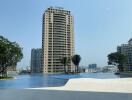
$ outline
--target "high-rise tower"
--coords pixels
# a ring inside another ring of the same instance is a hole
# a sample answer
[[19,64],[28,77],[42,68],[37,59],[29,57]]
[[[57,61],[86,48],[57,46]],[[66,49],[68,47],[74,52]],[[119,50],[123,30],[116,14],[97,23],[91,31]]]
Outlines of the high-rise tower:
[[126,57],[127,55],[126,60],[123,64],[124,70],[128,70],[126,71],[130,70],[131,72],[132,68],[132,37],[128,42],[127,44],[122,44],[122,45],[117,47],[117,52],[124,54]]
[[[43,15],[42,33],[42,64],[43,72],[46,73],[50,73],[63,72],[63,66],[60,61],[63,57],[66,57],[71,58],[74,54],[74,24],[73,16],[71,16],[71,12],[63,9],[64,8],[55,8],[51,7],[47,9]],[[73,62],[70,62],[67,67],[68,67],[69,71],[73,72],[74,71],[74,67],[72,63]]]
[[31,73],[38,73],[42,72],[41,63],[41,55],[42,49],[32,49],[31,52]]

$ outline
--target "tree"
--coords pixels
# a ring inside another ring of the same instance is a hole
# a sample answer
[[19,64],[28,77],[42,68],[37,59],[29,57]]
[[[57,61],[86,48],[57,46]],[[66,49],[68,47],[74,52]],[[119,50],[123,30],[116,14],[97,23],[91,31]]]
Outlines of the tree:
[[65,74],[68,74],[68,71],[66,67],[68,64],[70,60],[69,58],[65,57],[64,56],[61,60],[62,65],[63,63],[64,69]]
[[122,72],[120,71],[124,71],[124,69],[123,65],[126,61],[127,56],[125,56],[125,55],[118,52],[115,52],[108,55],[108,63],[109,65],[113,65],[117,66],[119,71]]
[[17,65],[17,61],[18,63],[23,57],[22,49],[16,42],[12,42],[2,36],[0,36],[0,72],[3,77],[7,77],[7,67]]
[[81,59],[80,55],[75,55],[72,57],[72,61],[75,66],[75,74],[77,72],[78,74],[79,70],[79,64],[81,60]]

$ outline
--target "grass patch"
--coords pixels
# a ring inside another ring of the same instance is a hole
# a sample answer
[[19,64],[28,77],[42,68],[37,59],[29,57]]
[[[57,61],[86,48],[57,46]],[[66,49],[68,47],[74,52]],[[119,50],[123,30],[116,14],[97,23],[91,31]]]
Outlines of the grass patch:
[[132,73],[132,71],[123,71],[126,73]]
[[0,80],[5,80],[14,79],[14,77],[8,77],[10,76],[4,77],[0,76]]

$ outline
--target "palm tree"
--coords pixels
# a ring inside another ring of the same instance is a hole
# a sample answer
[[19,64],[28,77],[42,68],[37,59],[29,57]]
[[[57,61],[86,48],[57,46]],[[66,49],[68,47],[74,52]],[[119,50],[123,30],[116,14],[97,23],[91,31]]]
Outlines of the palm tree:
[[64,69],[65,74],[69,73],[68,72],[66,67],[70,60],[69,58],[65,57],[64,56],[61,60],[62,65],[63,63]]
[[78,74],[79,70],[79,64],[81,60],[81,59],[80,55],[75,55],[72,57],[72,61],[73,63],[76,67],[75,68],[75,72],[77,72]]

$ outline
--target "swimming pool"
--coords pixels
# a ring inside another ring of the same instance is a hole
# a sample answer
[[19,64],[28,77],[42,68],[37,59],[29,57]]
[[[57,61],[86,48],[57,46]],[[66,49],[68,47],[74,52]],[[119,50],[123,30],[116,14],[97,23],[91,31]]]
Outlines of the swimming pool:
[[0,80],[0,88],[31,88],[42,87],[61,86],[65,85],[68,80],[68,79],[73,78],[99,78],[103,79],[110,78],[119,78],[119,76],[115,75],[113,74],[115,73],[80,73],[82,74],[74,75],[65,75],[61,74],[45,75],[41,74],[27,75],[20,75],[16,76],[16,79],[10,80]]

